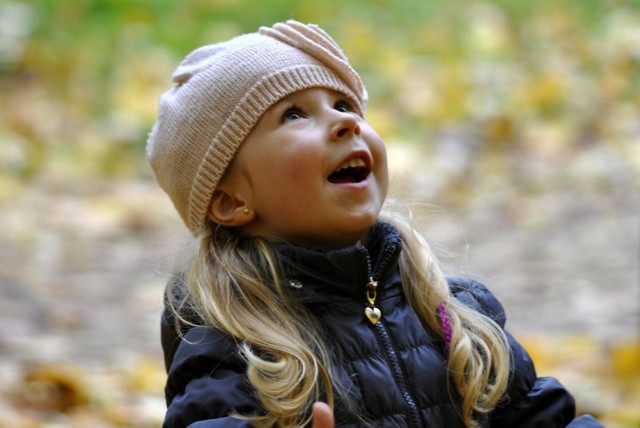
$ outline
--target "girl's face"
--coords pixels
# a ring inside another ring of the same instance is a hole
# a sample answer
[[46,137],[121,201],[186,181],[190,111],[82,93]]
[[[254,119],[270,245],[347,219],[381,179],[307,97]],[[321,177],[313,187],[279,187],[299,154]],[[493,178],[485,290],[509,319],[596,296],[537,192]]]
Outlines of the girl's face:
[[255,214],[254,219],[242,228],[248,234],[316,248],[333,248],[355,243],[377,219],[388,190],[388,177],[386,151],[383,141],[341,93],[323,88],[312,88],[289,95],[267,110],[238,151],[229,173],[238,174],[248,192],[247,205]]

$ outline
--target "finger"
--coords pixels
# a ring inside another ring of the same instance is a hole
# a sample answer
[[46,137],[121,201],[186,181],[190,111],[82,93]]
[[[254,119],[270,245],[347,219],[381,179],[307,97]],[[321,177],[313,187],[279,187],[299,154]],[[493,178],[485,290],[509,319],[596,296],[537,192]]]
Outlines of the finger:
[[331,409],[326,403],[322,402],[317,402],[313,404],[312,410],[313,422],[312,428],[335,428],[333,414]]

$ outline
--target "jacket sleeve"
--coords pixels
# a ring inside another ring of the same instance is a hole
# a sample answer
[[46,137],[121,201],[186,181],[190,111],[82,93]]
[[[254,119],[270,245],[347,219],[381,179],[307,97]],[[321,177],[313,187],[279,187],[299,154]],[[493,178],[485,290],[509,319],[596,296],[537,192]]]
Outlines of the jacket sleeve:
[[230,416],[234,414],[251,415],[261,410],[246,376],[244,364],[237,354],[237,344],[231,337],[217,330],[206,327],[194,327],[188,330],[175,349],[175,353],[169,363],[168,377],[165,392],[168,407],[163,427],[167,428],[190,427],[194,428],[249,427],[249,422]]
[[[512,335],[506,332],[512,355],[510,380],[506,395],[489,417],[492,426],[528,428],[539,427],[555,427],[590,428],[603,427],[597,421],[588,415],[575,419],[576,408],[574,398],[559,381],[551,377],[538,377],[533,362],[525,350]],[[490,317],[504,329],[506,318],[503,307],[496,297],[483,285],[476,281],[456,279],[450,279],[449,282],[452,293],[458,300]]]

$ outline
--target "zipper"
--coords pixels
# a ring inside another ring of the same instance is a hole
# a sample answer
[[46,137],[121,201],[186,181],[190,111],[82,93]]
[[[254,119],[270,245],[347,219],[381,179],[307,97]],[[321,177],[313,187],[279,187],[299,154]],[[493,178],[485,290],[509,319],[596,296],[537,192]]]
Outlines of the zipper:
[[397,247],[396,245],[392,245],[382,254],[377,266],[376,272],[372,274],[372,268],[371,259],[368,251],[365,247],[361,247],[366,259],[367,271],[369,279],[366,288],[366,297],[368,304],[365,308],[364,313],[366,317],[372,325],[376,325],[382,316],[381,310],[374,305],[377,297],[377,289],[378,283],[374,278],[380,278],[382,273],[385,269],[391,258],[395,252]]
[[378,322],[375,326],[376,331],[377,331],[385,349],[393,372],[402,395],[409,409],[413,428],[422,426],[418,409],[414,399],[410,392],[400,365],[400,361],[392,343],[386,328],[383,322]]
[[377,294],[377,282],[374,278],[380,278],[382,273],[397,248],[394,244],[384,253],[377,266],[376,272],[372,274],[371,261],[368,250],[364,249],[366,257],[369,280],[366,291],[366,297],[368,305],[365,308],[365,315],[374,327],[386,353],[386,356],[399,389],[409,410],[411,418],[410,421],[412,427],[421,427],[422,425],[417,405],[410,391],[400,364],[400,361],[390,336],[384,323],[381,319],[382,315],[379,309],[375,306]]

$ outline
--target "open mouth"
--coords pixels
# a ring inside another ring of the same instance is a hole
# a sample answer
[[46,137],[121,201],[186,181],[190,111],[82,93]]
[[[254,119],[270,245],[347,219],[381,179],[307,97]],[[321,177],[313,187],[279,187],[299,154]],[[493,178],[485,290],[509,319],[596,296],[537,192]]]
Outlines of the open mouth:
[[363,158],[357,157],[344,162],[328,177],[328,181],[335,184],[352,183],[360,183],[366,179],[370,171],[369,167]]

